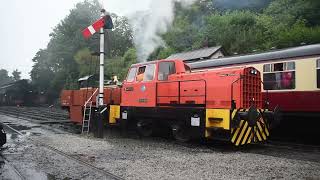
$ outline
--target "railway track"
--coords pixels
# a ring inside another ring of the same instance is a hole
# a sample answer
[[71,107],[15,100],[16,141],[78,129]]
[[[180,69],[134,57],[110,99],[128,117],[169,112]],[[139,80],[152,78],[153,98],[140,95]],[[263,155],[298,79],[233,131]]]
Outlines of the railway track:
[[[79,134],[81,132],[81,128],[80,126],[76,126],[70,122],[67,112],[66,112],[62,110],[53,108],[31,107],[11,107],[13,106],[1,107],[0,105],[0,114],[1,114],[15,118],[26,120],[33,123],[38,124],[47,129],[55,130],[55,129],[59,130],[56,132],[58,132],[62,129],[67,132],[75,134]],[[47,125],[45,126],[42,125]]]
[[[67,155],[69,154],[62,152],[64,151],[59,150],[54,147],[38,141],[30,137],[26,138],[31,141],[35,144],[39,146],[43,147],[53,152],[70,160],[71,161],[75,162],[95,171],[96,172],[100,173],[102,175],[107,179],[123,180],[123,178],[112,173],[106,170],[100,168],[92,164],[73,156]],[[9,161],[5,160],[7,164],[11,166],[14,170],[17,175],[22,179],[26,179],[19,170],[12,165]],[[22,133],[18,130],[8,124],[4,123],[4,125],[15,133],[19,135],[23,136],[23,133]]]
[[[27,120],[33,122],[42,124],[47,122],[52,123],[56,123],[54,122],[61,123],[65,126],[69,126],[73,128],[75,127],[71,125],[68,125],[69,119],[67,112],[59,109],[50,108],[32,107],[0,107],[0,113],[18,118]],[[309,145],[301,143],[289,142],[288,141],[279,139],[280,140],[270,140],[264,144],[256,144],[248,148],[254,149],[262,147],[263,148],[285,149],[290,150],[305,152],[320,152],[320,145]],[[173,142],[186,147],[193,147],[196,145],[201,147],[205,146],[211,149],[216,149],[214,150],[221,149],[238,150],[243,148],[235,148],[225,143],[217,141],[219,142],[207,143],[201,144],[196,142],[194,143],[181,143]],[[74,130],[71,132],[75,132]]]
[[22,107],[8,107],[4,106],[6,107],[0,107],[0,113],[7,115],[9,115],[21,118],[25,118],[25,119],[29,118],[34,120],[45,121],[53,120],[60,121],[64,121],[69,119],[67,113],[61,110],[56,109],[52,108],[46,108]]

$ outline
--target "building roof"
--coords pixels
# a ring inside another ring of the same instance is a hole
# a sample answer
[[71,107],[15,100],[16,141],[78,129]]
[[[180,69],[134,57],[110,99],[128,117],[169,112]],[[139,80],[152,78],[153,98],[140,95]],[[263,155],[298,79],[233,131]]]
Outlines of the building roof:
[[87,80],[93,76],[95,75],[88,75],[86,76],[85,76],[81,78],[78,79],[78,82],[82,81],[86,81]]
[[0,86],[0,90],[5,89],[6,89],[15,85],[16,84],[7,84],[9,85],[5,85],[1,87]]
[[213,59],[202,61],[194,62],[189,64],[192,69],[196,69],[212,67],[216,67],[229,65],[242,64],[257,62],[262,61],[278,60],[298,57],[316,55],[320,55],[320,44],[312,44],[314,45],[309,45],[296,47],[280,50],[271,51],[263,53],[255,54],[244,55],[240,56],[226,57],[217,59]]
[[202,59],[210,58],[210,56],[211,56],[219,50],[221,49],[221,46],[218,46],[214,47],[204,48],[192,51],[185,52],[173,54],[171,55],[167,58],[165,59],[178,59],[187,60]]
[[4,93],[8,90],[18,87],[19,89],[21,86],[25,86],[24,82],[25,83],[28,83],[28,80],[24,79],[20,80],[19,80],[8,83],[7,84],[3,84],[0,88],[0,93]]

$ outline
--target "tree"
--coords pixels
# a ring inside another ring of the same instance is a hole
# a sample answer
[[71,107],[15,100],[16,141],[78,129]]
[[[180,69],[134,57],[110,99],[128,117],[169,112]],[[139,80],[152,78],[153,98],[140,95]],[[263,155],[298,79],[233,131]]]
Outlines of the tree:
[[12,74],[14,81],[17,81],[21,79],[21,75],[20,77],[21,72],[19,71],[17,70],[19,69],[17,69],[13,71]]
[[97,58],[93,56],[88,48],[83,48],[76,53],[74,57],[75,60],[78,64],[79,72],[79,76],[82,77],[87,75],[94,74],[96,66],[99,62],[98,58]]
[[[81,31],[100,17],[100,12],[102,5],[96,0],[88,1],[86,0],[76,4],[75,8],[71,10],[69,14],[55,27],[50,35],[50,40],[46,48],[38,51],[33,59],[34,65],[31,74],[32,82],[37,86],[39,90],[44,91],[57,98],[62,88],[71,89],[77,89],[77,79],[94,72],[94,68],[93,66],[97,64],[96,58],[91,56],[91,52],[99,52],[99,33],[97,33],[87,40],[82,37]],[[112,59],[120,59],[131,46],[132,48],[132,37],[130,27],[127,21],[127,18],[118,16],[115,14],[111,14],[114,24],[114,29],[106,31],[105,46],[106,57]]]
[[122,58],[117,58],[109,59],[106,61],[105,68],[105,73],[106,77],[110,79],[112,75],[113,74],[117,75],[120,80],[123,80],[125,77],[127,73],[129,67],[133,64],[137,62],[136,49],[132,48],[129,48]]
[[9,76],[8,75],[8,71],[4,69],[0,69],[0,86],[4,85],[5,84],[9,83],[13,81],[11,77]]

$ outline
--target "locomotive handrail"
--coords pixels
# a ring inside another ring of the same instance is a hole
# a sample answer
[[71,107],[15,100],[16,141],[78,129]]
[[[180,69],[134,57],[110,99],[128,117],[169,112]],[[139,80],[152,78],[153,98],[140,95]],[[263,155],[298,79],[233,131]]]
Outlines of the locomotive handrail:
[[92,98],[97,92],[99,88],[96,88],[96,89],[88,99],[85,103],[84,106],[85,108],[86,106],[90,101]]
[[240,75],[240,77],[231,83],[231,104],[232,102],[231,106],[232,106],[231,108],[235,108],[237,107],[233,107],[234,106],[233,101],[234,101],[233,98],[233,87],[234,83],[235,83],[244,78],[246,76],[244,75]]

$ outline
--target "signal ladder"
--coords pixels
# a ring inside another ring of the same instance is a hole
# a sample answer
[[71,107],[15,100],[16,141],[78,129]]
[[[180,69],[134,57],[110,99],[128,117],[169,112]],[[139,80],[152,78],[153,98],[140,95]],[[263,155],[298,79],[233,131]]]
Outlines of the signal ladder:
[[98,87],[88,99],[85,103],[84,106],[83,118],[82,127],[82,134],[85,133],[89,134],[90,127],[91,115],[93,102],[92,101],[92,97],[97,93],[98,89]]

